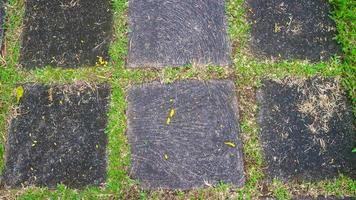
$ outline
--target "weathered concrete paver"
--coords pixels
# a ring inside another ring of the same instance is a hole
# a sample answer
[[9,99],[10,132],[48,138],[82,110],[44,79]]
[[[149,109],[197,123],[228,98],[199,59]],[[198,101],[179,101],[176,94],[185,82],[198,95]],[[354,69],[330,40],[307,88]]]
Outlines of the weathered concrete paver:
[[330,16],[330,7],[326,1],[322,0],[315,0],[311,1],[307,0],[246,0],[249,6],[248,13],[250,21],[252,25],[251,30],[251,44],[253,51],[256,55],[261,57],[289,59],[298,59],[316,61],[329,59],[333,55],[341,52],[341,49],[333,38],[336,36],[336,26]]
[[130,27],[129,38],[129,44],[128,67],[144,67],[159,68],[169,66],[181,66],[189,64],[194,64],[205,65],[210,64],[222,66],[226,66],[230,65],[230,51],[229,42],[226,30],[225,7],[225,0],[207,0],[203,1],[189,0],[158,0],[154,1],[138,0],[129,0],[129,23]]
[[[168,84],[154,83],[133,86],[128,90],[127,134],[131,149],[131,176],[140,182],[143,189],[190,189],[213,185],[222,182],[242,187],[245,182],[242,146],[240,139],[239,114],[234,84],[230,81],[197,81],[189,80]],[[104,184],[106,177],[107,156],[106,151],[107,139],[105,133],[110,92],[110,87],[106,85],[95,86],[83,84],[55,86],[46,86],[38,84],[27,84],[16,89],[18,108],[11,121],[7,138],[5,170],[2,179],[6,189],[33,185],[54,188],[60,183],[75,188]],[[356,179],[356,159],[352,153],[355,139],[352,109],[337,79],[316,77],[308,80],[290,78],[282,81],[264,80],[258,95],[260,105],[259,120],[261,128],[261,140],[268,179],[278,178],[286,182],[297,180],[317,180],[335,177],[341,173]],[[230,55],[231,50],[227,33],[224,0],[207,0],[203,1],[185,0],[129,0],[129,43],[128,66],[132,68],[150,67],[157,68],[181,66],[190,64],[227,66],[231,64]],[[108,48],[110,43],[112,22],[111,1],[107,0],[74,1],[70,0],[27,0],[21,46],[20,63],[25,68],[43,67],[49,65],[67,68],[74,68],[83,66],[104,65],[109,58]],[[340,48],[333,39],[336,32],[335,24],[329,17],[330,8],[325,1],[289,0],[247,0],[252,24],[252,47],[255,55],[286,59],[305,59],[313,61],[325,60],[340,52]],[[2,0],[0,6],[0,26],[3,21]],[[308,196],[298,196],[294,199],[314,199]],[[316,199],[339,199],[321,196]],[[0,28],[0,44],[4,30]]]
[[133,86],[128,93],[128,128],[127,133],[131,147],[131,174],[133,178],[138,180],[143,188],[154,189],[160,188],[171,189],[189,189],[215,184],[220,181],[242,187],[244,183],[242,148],[239,138],[240,130],[238,120],[238,109],[234,86],[231,81],[210,81],[206,82],[194,81],[181,81],[171,84],[152,83],[139,86]]
[[108,47],[111,40],[112,19],[111,0],[88,0],[84,1],[62,0],[27,0],[25,4],[24,26],[22,36],[20,62],[23,67],[28,68],[42,67],[49,65],[67,68],[73,68],[85,66],[94,66],[98,62],[106,62],[109,58]]
[[[36,84],[27,84],[17,88],[19,106],[11,121],[7,138],[5,170],[3,176],[3,183],[8,187],[12,188],[33,185],[54,188],[57,184],[62,183],[70,187],[79,188],[89,185],[99,185],[105,182],[106,172],[106,149],[107,139],[104,130],[106,127],[108,103],[110,95],[110,89],[107,85],[91,86],[84,84],[67,85],[57,86],[47,86]],[[24,91],[23,96],[20,94]]]
[[284,181],[303,180],[318,180],[336,177],[340,173],[355,178],[356,157],[352,152],[355,139],[355,129],[353,125],[353,116],[352,107],[342,89],[339,81],[335,78],[325,78],[315,77],[310,79],[306,79],[288,78],[282,81],[264,80],[263,85],[258,93],[258,100],[260,105],[259,120],[259,124],[261,128],[261,140],[264,157],[267,165],[266,174],[269,179],[278,178]]

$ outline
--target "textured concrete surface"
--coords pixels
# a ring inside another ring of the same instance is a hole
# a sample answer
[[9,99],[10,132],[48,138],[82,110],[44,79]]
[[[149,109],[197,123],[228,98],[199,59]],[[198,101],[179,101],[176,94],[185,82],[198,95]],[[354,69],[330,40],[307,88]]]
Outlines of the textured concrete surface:
[[132,153],[131,176],[139,181],[143,188],[155,189],[159,188],[174,189],[189,189],[216,184],[220,181],[238,186],[242,186],[245,180],[243,166],[242,147],[239,138],[240,130],[238,120],[238,110],[234,84],[230,81],[211,81],[207,82],[193,81],[182,81],[171,84],[165,84],[155,83],[138,86],[134,86],[129,90],[128,97],[129,104],[127,113],[128,121],[128,128],[127,132]]
[[282,81],[263,80],[261,89],[258,94],[258,101],[260,105],[259,118],[259,124],[261,128],[261,140],[264,157],[266,164],[266,174],[269,179],[278,178],[284,181],[303,180],[321,180],[335,177],[342,173],[347,176],[355,178],[356,157],[352,151],[355,139],[355,128],[353,125],[354,119],[351,104],[341,87],[340,81],[332,78],[327,78],[313,77],[315,78],[305,79],[288,78]]
[[81,85],[47,86],[35,84],[28,84],[24,86],[24,95],[20,100],[16,115],[12,119],[7,138],[5,172],[4,170],[3,181],[6,187],[19,187],[33,185],[55,188],[60,182],[70,187],[79,188],[90,185],[99,185],[105,182],[106,172],[106,147],[107,139],[104,131],[106,127],[108,102],[110,95],[110,89],[107,85],[93,86]]
[[226,66],[230,65],[230,48],[226,30],[225,9],[225,0],[158,0],[154,1],[138,0],[129,0],[129,24],[130,28],[129,37],[129,44],[128,67],[148,67],[157,68],[169,66],[181,66],[194,63],[201,65],[211,64],[215,65]]
[[26,0],[25,5],[24,26],[22,36],[20,62],[23,67],[32,69],[38,67],[43,67],[47,65],[66,68],[74,68],[86,66],[95,66],[101,57],[106,62],[109,58],[108,50],[111,39],[112,19],[111,0],[88,0],[84,1],[62,0]]
[[251,30],[251,43],[253,51],[257,56],[278,59],[307,59],[312,61],[327,60],[335,54],[341,53],[341,49],[333,38],[336,36],[336,26],[334,22],[330,17],[330,7],[327,1],[323,0],[315,0],[311,1],[307,0],[247,0],[249,7],[248,11],[249,19],[252,25]]

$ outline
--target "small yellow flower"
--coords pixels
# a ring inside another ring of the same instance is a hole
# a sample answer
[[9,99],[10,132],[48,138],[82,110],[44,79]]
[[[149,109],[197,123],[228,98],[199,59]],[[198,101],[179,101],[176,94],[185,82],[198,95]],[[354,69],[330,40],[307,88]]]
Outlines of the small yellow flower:
[[101,56],[97,56],[98,60],[96,63],[97,66],[107,66],[108,65],[108,61],[105,61],[103,57]]

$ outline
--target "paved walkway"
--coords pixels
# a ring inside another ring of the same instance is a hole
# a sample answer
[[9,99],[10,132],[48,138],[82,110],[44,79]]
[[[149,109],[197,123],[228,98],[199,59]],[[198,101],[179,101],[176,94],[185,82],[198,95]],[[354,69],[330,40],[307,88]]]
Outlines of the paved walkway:
[[[132,161],[130,173],[134,179],[138,180],[143,188],[188,189],[213,185],[222,182],[241,187],[248,178],[245,174],[239,115],[239,105],[233,80],[217,80],[203,81],[193,80],[164,84],[156,82],[143,85],[133,85],[127,93],[128,107],[127,113],[128,125],[127,135],[131,148]],[[107,122],[106,115],[110,97],[110,86],[74,85],[54,85],[50,86],[25,84],[16,89],[18,113],[12,120],[8,135],[4,180],[7,187],[15,188],[25,185],[33,185],[54,187],[60,182],[75,188],[104,183],[106,178],[106,136],[104,132]],[[305,79],[292,77],[284,80],[265,80],[257,95],[261,108],[259,113],[260,139],[267,166],[266,174],[269,179],[278,178],[285,181],[298,180],[317,180],[334,177],[341,173],[355,177],[355,157],[352,153],[354,132],[352,110],[338,79],[317,78]],[[208,0],[204,1],[188,0],[129,0],[129,42],[127,68],[161,68],[191,65],[205,66],[210,65],[228,67],[232,64],[231,55],[231,45],[228,38],[224,0]],[[108,64],[111,35],[112,13],[109,0],[61,2],[63,1],[27,1],[21,47],[20,64],[27,69],[41,68],[47,65],[69,68],[99,66],[104,67]],[[262,58],[325,60],[340,50],[332,38],[336,32],[334,23],[328,18],[329,6],[322,1],[247,0],[252,24],[251,46],[255,55]]]

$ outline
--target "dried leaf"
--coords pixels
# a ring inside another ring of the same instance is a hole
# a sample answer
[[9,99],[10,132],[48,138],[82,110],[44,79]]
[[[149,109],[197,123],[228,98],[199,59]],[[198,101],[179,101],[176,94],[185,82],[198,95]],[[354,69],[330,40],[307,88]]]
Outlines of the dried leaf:
[[50,102],[54,101],[53,100],[53,88],[50,88],[48,91],[48,97]]

